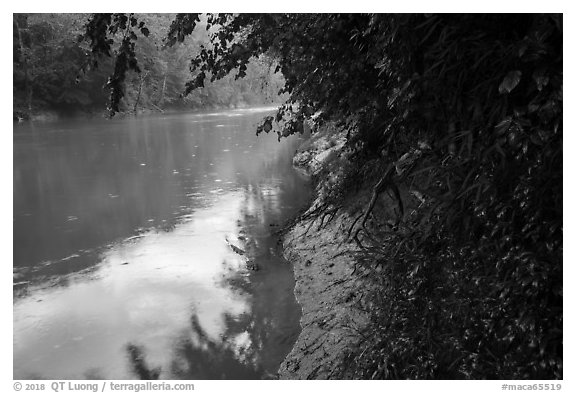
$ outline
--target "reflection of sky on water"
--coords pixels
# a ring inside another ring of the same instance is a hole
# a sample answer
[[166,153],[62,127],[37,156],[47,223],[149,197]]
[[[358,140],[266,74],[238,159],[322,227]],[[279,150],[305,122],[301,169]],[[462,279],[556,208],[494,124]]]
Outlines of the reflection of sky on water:
[[[266,312],[267,317],[253,316],[254,295],[249,292],[253,283],[279,303],[263,306],[279,308],[276,312],[281,314],[287,303],[286,296],[291,287],[281,280],[251,279],[247,261],[258,261],[266,270],[274,267],[264,265],[274,258],[267,238],[249,228],[265,228],[264,212],[257,201],[260,196],[252,190],[232,192],[216,197],[212,205],[191,214],[171,231],[150,231],[139,237],[116,244],[99,255],[101,262],[97,269],[84,273],[71,274],[65,286],[31,289],[28,296],[17,299],[14,305],[14,356],[27,362],[15,362],[15,375],[19,378],[53,377],[66,378],[101,377],[111,379],[132,378],[136,376],[123,351],[131,345],[144,351],[148,367],[159,369],[161,378],[218,378],[224,376],[236,378],[258,378],[263,370],[261,355],[256,353],[263,345],[261,336],[273,328],[278,330],[273,334],[285,335],[286,326],[279,326],[272,312]],[[227,241],[245,248],[247,257],[233,252]],[[264,187],[262,195],[271,196],[273,187]],[[283,288],[284,294],[274,294],[276,287]],[[258,302],[270,301],[260,294]]]
[[[198,378],[259,378],[274,371],[298,334],[299,309],[293,299],[293,279],[290,267],[281,257],[272,231],[274,226],[293,215],[306,199],[303,183],[289,166],[293,144],[277,144],[274,137],[255,139],[246,129],[259,118],[230,117],[225,113],[212,116],[222,126],[190,124],[189,120],[203,115],[166,116],[161,122],[156,118],[104,124],[114,131],[95,129],[45,136],[35,132],[15,136],[14,203],[15,260],[14,338],[14,377],[18,379],[37,378]],[[234,253],[229,242],[247,251],[245,255]],[[261,269],[250,270],[251,263]]]
[[[73,378],[90,369],[96,369],[107,378],[124,378],[130,375],[123,357],[110,357],[109,353],[123,347],[127,341],[136,341],[145,347],[148,361],[155,365],[168,365],[173,355],[167,350],[179,332],[190,330],[191,316],[196,314],[199,325],[212,341],[220,341],[225,332],[225,315],[232,318],[250,312],[250,305],[244,294],[219,285],[223,275],[245,269],[245,260],[226,245],[225,236],[236,233],[242,196],[239,192],[222,196],[211,208],[202,210],[170,232],[151,232],[140,238],[115,246],[101,255],[102,265],[96,272],[74,277],[68,286],[44,289],[16,302],[14,313],[14,326],[19,333],[14,339],[15,356],[29,359],[24,366],[33,373],[39,363],[44,375]],[[249,346],[244,333],[237,337],[238,347]],[[24,370],[15,369],[16,375],[26,376]],[[190,335],[191,342],[197,342],[197,337]]]

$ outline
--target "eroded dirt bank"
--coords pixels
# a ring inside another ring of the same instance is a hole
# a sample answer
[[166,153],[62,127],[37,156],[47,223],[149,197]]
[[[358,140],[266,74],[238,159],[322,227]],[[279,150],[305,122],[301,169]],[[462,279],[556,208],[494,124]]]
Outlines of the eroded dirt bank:
[[[367,314],[358,309],[355,301],[361,292],[358,281],[354,278],[354,263],[350,253],[354,251],[355,245],[346,239],[347,229],[352,221],[345,212],[339,211],[329,221],[317,216],[299,221],[284,237],[283,241],[285,258],[293,265],[296,284],[295,295],[302,308],[301,326],[302,330],[292,350],[281,365],[278,373],[280,379],[319,379],[340,378],[335,372],[342,366],[346,349],[355,345],[359,341],[357,331],[367,323]],[[327,180],[318,176],[332,155],[337,155],[343,143],[320,136],[301,148],[294,158],[294,165],[314,177],[317,184],[316,197],[308,213],[319,203],[321,188]]]

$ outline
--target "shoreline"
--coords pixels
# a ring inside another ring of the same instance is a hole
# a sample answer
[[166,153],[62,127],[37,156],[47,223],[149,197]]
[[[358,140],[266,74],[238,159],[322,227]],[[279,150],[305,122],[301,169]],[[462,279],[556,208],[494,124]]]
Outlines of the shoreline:
[[[362,291],[361,284],[354,273],[354,261],[350,253],[357,247],[346,239],[346,229],[353,222],[345,211],[338,211],[334,217],[326,222],[319,219],[309,218],[302,219],[306,213],[300,219],[283,237],[284,258],[293,266],[295,283],[294,294],[302,310],[300,322],[301,331],[292,349],[282,363],[278,371],[279,379],[322,379],[341,378],[334,372],[343,368],[347,350],[357,344],[360,338],[357,332],[368,323],[368,314],[357,307],[357,300]],[[292,161],[295,167],[313,178],[313,183],[321,187],[324,180],[320,180],[317,176],[327,164],[330,154],[339,152],[344,143],[329,141],[327,135],[320,133],[298,149]],[[308,213],[319,203],[321,193],[317,186]]]

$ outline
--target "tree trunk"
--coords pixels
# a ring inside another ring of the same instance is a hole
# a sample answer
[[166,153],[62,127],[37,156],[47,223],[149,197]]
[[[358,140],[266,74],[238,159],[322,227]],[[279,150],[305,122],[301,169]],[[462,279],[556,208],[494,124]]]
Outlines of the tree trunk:
[[160,98],[157,104],[158,107],[161,107],[163,103],[164,99],[166,84],[167,74],[165,74],[163,81],[161,93]]
[[28,82],[27,85],[27,89],[26,100],[27,104],[28,116],[31,117],[32,113],[32,105],[33,91],[31,82]]
[[147,77],[148,73],[147,71],[146,73],[140,76],[140,80],[138,92],[136,100],[134,106],[134,114],[137,115],[137,109],[139,102],[142,90],[143,85],[146,77]]
[[28,63],[28,59],[26,54],[26,50],[23,44],[22,33],[22,28],[18,20],[18,15],[14,15],[13,20],[17,30],[18,36],[18,43],[21,57],[22,61],[22,68],[24,73],[25,91],[27,115],[31,117],[32,111],[32,107],[33,89],[32,82],[30,78]]

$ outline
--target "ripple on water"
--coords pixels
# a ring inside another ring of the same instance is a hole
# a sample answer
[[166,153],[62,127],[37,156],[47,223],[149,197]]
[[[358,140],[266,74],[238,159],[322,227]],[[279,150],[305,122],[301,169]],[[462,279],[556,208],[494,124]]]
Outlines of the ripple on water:
[[[159,378],[203,379],[215,373],[225,373],[230,378],[257,378],[265,371],[272,373],[291,347],[291,342],[281,343],[270,326],[288,326],[294,337],[298,331],[298,307],[294,302],[290,268],[278,255],[267,223],[282,220],[284,200],[294,203],[301,191],[291,177],[287,183],[291,187],[277,188],[272,178],[291,174],[273,160],[274,155],[286,146],[277,144],[274,138],[260,138],[248,148],[255,152],[253,158],[240,160],[238,155],[247,145],[245,128],[251,127],[257,118],[248,118],[246,124],[216,117],[246,116],[251,111],[231,111],[226,114],[215,113],[204,123],[190,125],[192,121],[204,121],[203,115],[167,116],[151,128],[141,119],[100,123],[94,128],[103,139],[100,128],[134,126],[134,130],[119,129],[105,133],[106,147],[73,145],[78,160],[72,162],[63,150],[47,140],[42,160],[28,160],[26,165],[15,162],[15,197],[31,187],[19,186],[19,179],[29,179],[24,171],[31,161],[44,166],[31,172],[33,184],[48,185],[34,198],[15,198],[14,229],[16,239],[32,234],[33,242],[14,242],[21,261],[27,258],[22,245],[33,244],[36,251],[70,245],[69,252],[59,251],[64,257],[41,257],[31,266],[14,267],[15,292],[13,322],[14,378],[30,377],[72,379],[94,376],[110,379],[138,378],[130,359],[144,359],[148,368],[159,371]],[[87,140],[73,127],[62,132],[70,134],[70,143],[83,143]],[[27,213],[38,225],[29,225],[30,218],[25,219],[26,231],[20,232],[18,219]],[[205,374],[192,374],[198,364],[210,365]],[[42,201],[42,209],[19,205],[35,200]],[[87,165],[87,158],[97,157],[99,165]],[[240,255],[226,243],[227,238],[244,254]],[[215,132],[212,124],[227,125]],[[261,270],[250,270],[249,266],[261,266]],[[282,162],[289,166],[290,160],[283,157]],[[58,218],[51,222],[49,212]],[[63,219],[74,223],[63,226]],[[175,128],[168,130],[172,118]],[[267,159],[260,163],[262,151]],[[54,150],[53,160],[49,156],[50,149]]]

